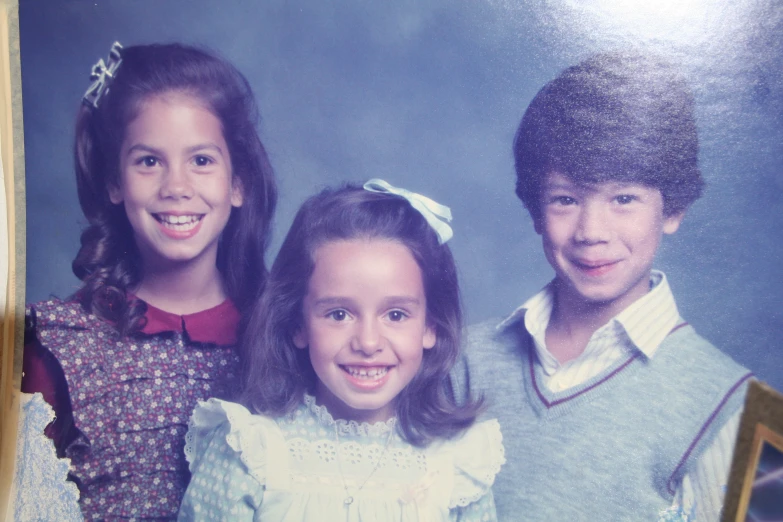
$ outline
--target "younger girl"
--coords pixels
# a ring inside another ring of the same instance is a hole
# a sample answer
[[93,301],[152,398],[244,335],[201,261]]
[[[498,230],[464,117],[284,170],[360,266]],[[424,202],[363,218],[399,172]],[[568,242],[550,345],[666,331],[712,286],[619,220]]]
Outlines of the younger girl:
[[504,459],[498,422],[473,423],[481,404],[471,401],[459,407],[453,398],[449,373],[457,356],[462,325],[456,270],[449,248],[442,244],[452,231],[436,214],[450,218],[449,210],[422,196],[392,187],[381,180],[370,180],[363,189],[355,187],[323,192],[309,199],[299,211],[272,268],[266,293],[253,311],[241,346],[247,369],[242,405],[213,399],[195,408],[184,449],[193,475],[180,512],[180,520],[348,521],[495,520],[494,504],[490,488]]
[[66,301],[55,299],[29,306],[26,339],[24,392],[42,391],[57,413],[57,421],[50,431],[61,453],[71,458],[71,474],[81,490],[81,508],[87,519],[145,518],[168,519],[175,517],[189,476],[183,450],[187,419],[198,399],[228,393],[227,383],[239,372],[235,347],[238,318],[259,295],[266,280],[263,255],[277,194],[272,171],[256,130],[257,115],[253,95],[245,78],[230,64],[203,51],[180,45],[122,46],[114,44],[107,62],[98,61],[76,122],[75,161],[79,199],[88,224],[72,269],[83,282],[81,289]]

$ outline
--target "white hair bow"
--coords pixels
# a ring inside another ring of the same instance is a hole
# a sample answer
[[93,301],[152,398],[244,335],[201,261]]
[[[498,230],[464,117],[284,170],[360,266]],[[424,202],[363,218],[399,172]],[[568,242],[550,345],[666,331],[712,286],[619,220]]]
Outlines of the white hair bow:
[[99,101],[109,90],[111,84],[118,69],[122,62],[121,52],[124,47],[118,42],[114,42],[111,47],[106,64],[101,58],[92,68],[90,78],[93,82],[83,96],[83,102],[97,109]]
[[384,180],[375,178],[368,181],[363,185],[364,189],[371,192],[393,194],[401,197],[407,200],[413,208],[420,213],[435,232],[441,245],[445,243],[454,235],[452,229],[448,224],[452,219],[451,211],[449,207],[442,205],[423,195],[405,189],[394,187]]

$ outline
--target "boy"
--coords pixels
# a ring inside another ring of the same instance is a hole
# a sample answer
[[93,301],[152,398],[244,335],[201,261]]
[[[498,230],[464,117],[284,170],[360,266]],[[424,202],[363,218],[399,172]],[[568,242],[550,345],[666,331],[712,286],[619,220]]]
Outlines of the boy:
[[689,205],[701,195],[703,184],[698,166],[698,142],[691,94],[683,80],[663,62],[634,55],[605,53],[566,70],[537,94],[523,117],[514,142],[517,194],[531,215],[546,256],[556,273],[554,280],[502,322],[495,320],[470,328],[467,355],[471,385],[484,390],[490,402],[489,416],[500,419],[508,461],[493,487],[500,520],[717,520],[749,373],[703,339],[680,316],[664,274],[651,268],[662,235],[675,233]]

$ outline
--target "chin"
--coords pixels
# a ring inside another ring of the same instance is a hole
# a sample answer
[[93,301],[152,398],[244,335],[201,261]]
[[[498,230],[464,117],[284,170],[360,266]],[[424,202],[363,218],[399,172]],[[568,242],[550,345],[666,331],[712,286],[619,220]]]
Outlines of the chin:
[[179,249],[177,250],[170,250],[157,252],[160,258],[173,263],[186,263],[199,257],[203,250],[195,249]]
[[372,412],[383,408],[386,405],[380,403],[384,401],[371,400],[373,399],[364,400],[358,399],[360,400],[354,400],[350,402],[345,402],[346,406],[351,409],[359,413],[368,414]]
[[597,305],[606,304],[610,304],[623,298],[628,293],[617,290],[608,288],[587,288],[576,285],[571,287],[576,295],[584,302]]
[[383,401],[358,401],[351,404],[346,404],[353,412],[353,416],[357,418],[370,419],[366,422],[382,422],[395,415],[395,408],[390,408],[387,410],[388,403]]

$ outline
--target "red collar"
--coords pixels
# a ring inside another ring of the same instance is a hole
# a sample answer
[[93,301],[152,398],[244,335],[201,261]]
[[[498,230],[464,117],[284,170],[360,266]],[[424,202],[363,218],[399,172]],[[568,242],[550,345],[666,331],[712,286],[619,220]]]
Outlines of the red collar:
[[181,315],[170,313],[155,307],[147,303],[146,324],[142,330],[143,334],[156,334],[164,332],[186,332],[192,341],[203,343],[212,343],[220,345],[232,345],[237,343],[237,328],[241,315],[229,298],[222,303],[212,308],[191,314]]

